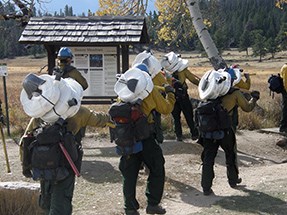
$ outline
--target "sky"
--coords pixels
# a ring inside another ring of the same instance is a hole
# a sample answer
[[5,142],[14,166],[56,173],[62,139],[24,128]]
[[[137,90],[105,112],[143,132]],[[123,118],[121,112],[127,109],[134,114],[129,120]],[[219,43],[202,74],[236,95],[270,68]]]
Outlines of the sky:
[[[98,9],[99,5],[97,0],[46,0],[41,2],[45,2],[47,3],[42,3],[42,9],[44,12],[46,11],[52,14],[54,14],[55,11],[59,12],[61,8],[63,11],[65,7],[67,4],[70,8],[71,5],[73,9],[73,13],[76,15],[80,15],[83,13],[85,13],[87,15],[89,9],[93,12],[94,12]],[[149,0],[149,4],[148,11],[153,10],[154,10],[154,4],[155,0]]]

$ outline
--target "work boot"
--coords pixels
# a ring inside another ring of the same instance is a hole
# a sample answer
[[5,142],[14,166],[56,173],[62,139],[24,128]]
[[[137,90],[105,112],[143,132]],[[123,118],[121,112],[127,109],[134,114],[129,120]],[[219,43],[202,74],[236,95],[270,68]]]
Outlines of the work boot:
[[177,139],[177,141],[182,142],[183,140],[182,136],[178,136]]
[[279,132],[283,133],[287,133],[287,128],[279,128]]
[[125,214],[128,215],[140,215],[140,214],[137,210],[131,209],[127,210],[125,210]]
[[191,134],[191,139],[193,140],[197,140],[199,137],[199,133],[197,129],[195,128],[194,128]]
[[285,138],[283,139],[278,141],[276,144],[278,146],[285,150],[286,148],[287,150],[287,139]]
[[242,182],[242,179],[240,178],[239,177],[235,183],[233,182],[229,182],[229,184],[231,188],[235,188],[236,186]]
[[165,214],[166,212],[166,210],[162,207],[160,205],[156,205],[154,206],[148,205],[146,209],[146,213],[149,214]]
[[203,193],[205,196],[208,196],[214,193],[212,189],[211,188],[207,190],[204,190]]
[[196,141],[199,137],[198,133],[192,133],[191,135],[191,139],[195,141],[195,139]]

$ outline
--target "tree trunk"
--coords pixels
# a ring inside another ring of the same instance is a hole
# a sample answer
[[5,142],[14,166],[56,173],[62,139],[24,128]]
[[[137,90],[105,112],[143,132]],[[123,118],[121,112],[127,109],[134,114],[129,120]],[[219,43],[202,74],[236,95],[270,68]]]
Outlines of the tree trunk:
[[205,25],[204,25],[202,17],[198,3],[198,0],[187,0],[187,5],[190,12],[190,13],[194,27],[199,38],[204,48],[213,67],[217,70],[221,68],[227,68],[227,64],[226,63],[219,53],[219,52],[208,31]]

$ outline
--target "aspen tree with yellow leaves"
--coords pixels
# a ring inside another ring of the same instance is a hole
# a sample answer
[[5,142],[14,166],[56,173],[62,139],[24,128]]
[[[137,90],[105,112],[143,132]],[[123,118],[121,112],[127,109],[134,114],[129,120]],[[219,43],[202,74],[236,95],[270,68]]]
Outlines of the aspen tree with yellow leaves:
[[148,3],[148,0],[99,0],[99,9],[96,13],[96,15],[100,16],[107,15],[124,16],[129,15],[145,15]]
[[287,0],[276,0],[276,7],[281,8],[282,8],[284,4],[287,4]]
[[[159,39],[167,42],[169,46],[174,46],[179,47],[179,44],[184,44],[185,46],[189,46],[189,41],[195,33],[193,29],[192,24],[188,10],[184,0],[156,0],[156,3],[155,3],[159,13],[158,20],[160,24],[160,27],[158,31],[158,35]],[[183,48],[185,47],[180,47]]]

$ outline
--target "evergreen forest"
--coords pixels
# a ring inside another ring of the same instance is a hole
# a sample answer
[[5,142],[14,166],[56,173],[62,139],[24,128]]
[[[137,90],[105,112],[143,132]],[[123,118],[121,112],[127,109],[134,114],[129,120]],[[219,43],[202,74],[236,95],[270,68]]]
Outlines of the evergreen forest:
[[[273,58],[279,51],[287,49],[287,9],[286,5],[281,8],[275,7],[275,0],[200,0],[200,6],[204,21],[219,51],[231,48],[237,48],[249,55],[248,48],[252,48],[252,54],[261,58],[269,53]],[[197,35],[194,30],[188,9],[184,4],[177,5],[177,7],[165,7],[167,3],[163,4],[158,3],[157,11],[151,11],[146,14],[147,25],[150,38],[149,48],[164,51],[174,50],[183,51],[192,51],[196,50],[204,52]],[[17,43],[24,26],[16,20],[0,20],[0,27],[1,31],[0,38],[0,59],[7,58],[13,58],[17,56],[33,55],[36,57],[43,56],[45,49],[41,46],[27,46]],[[65,8],[50,14],[44,13],[35,9],[34,16],[75,16],[72,7],[66,5]],[[0,5],[0,13],[15,13],[15,7],[11,4]],[[92,15],[91,13],[85,14],[84,13],[77,16],[88,16]],[[179,0],[173,0],[175,3]],[[165,3],[165,0],[160,1]]]

